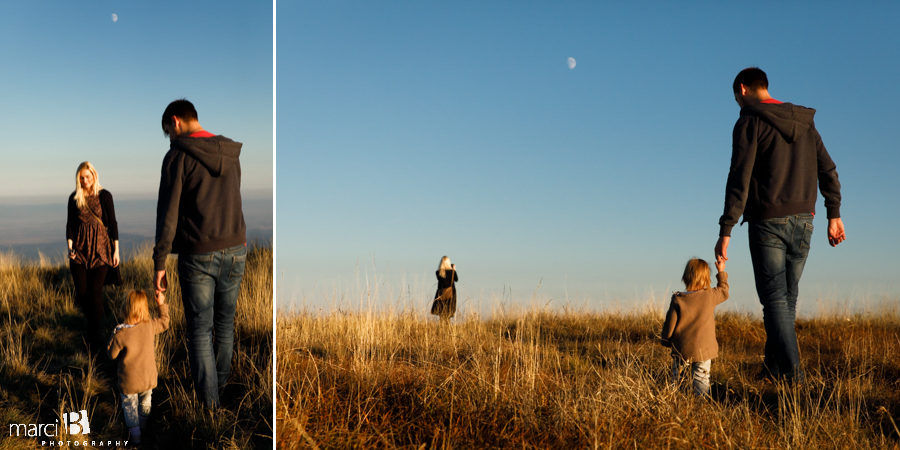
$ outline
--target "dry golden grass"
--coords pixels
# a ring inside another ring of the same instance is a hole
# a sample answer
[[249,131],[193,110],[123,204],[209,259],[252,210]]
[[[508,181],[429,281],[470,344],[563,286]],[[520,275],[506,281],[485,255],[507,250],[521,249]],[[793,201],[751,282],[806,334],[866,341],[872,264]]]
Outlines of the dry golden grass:
[[[9,437],[8,424],[53,423],[64,412],[84,409],[88,411],[92,431],[88,440],[125,440],[126,433],[116,386],[115,364],[105,354],[90,355],[82,340],[84,318],[74,305],[72,281],[66,264],[43,261],[36,264],[20,263],[14,255],[0,256],[0,423],[4,428],[0,434],[0,448],[33,448],[41,443],[21,437]],[[169,302],[171,319],[171,328],[159,336],[156,348],[159,379],[154,391],[149,434],[145,435],[143,448],[272,448],[272,252],[270,248],[254,248],[249,253],[236,315],[234,360],[231,377],[222,397],[223,408],[214,412],[206,410],[194,394],[187,357],[183,311],[174,257],[169,259]],[[120,317],[120,304],[127,289],[152,289],[150,247],[146,246],[122,266],[123,288],[106,288],[108,315],[106,326],[111,332]]]
[[895,310],[876,316],[825,317],[797,323],[807,381],[797,388],[759,379],[764,338],[761,320],[732,312],[716,316],[721,355],[712,362],[712,398],[696,399],[684,385],[678,390],[669,383],[669,351],[657,343],[664,312],[650,308],[636,313],[607,313],[526,311],[483,318],[472,315],[446,327],[419,312],[295,313],[278,315],[277,441],[280,448],[400,447],[463,448],[599,448],[726,447],[755,448],[898,448],[900,404],[900,317]]

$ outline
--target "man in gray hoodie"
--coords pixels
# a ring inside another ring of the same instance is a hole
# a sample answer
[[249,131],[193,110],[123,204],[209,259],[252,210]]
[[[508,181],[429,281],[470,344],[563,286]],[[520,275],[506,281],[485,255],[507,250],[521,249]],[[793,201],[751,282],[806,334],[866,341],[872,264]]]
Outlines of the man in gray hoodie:
[[244,271],[247,251],[240,190],[241,174],[239,157],[242,144],[206,131],[200,126],[195,108],[188,100],[180,99],[170,103],[162,115],[162,129],[170,139],[170,148],[163,160],[158,197],[155,245],[153,251],[155,288],[159,292],[167,289],[165,265],[169,253],[178,253],[178,271],[188,335],[189,360],[195,387],[204,403],[211,408],[219,407],[219,392],[230,376],[233,347],[236,304]]
[[716,258],[726,260],[731,231],[741,215],[748,224],[749,244],[757,292],[763,307],[763,317],[767,338],[765,346],[765,366],[774,378],[788,381],[801,380],[803,376],[799,366],[799,350],[795,327],[796,306],[799,282],[810,246],[818,187],[824,197],[828,223],[828,240],[832,247],[846,239],[840,212],[840,185],[835,165],[825,148],[813,120],[815,109],[778,101],[769,95],[767,75],[760,68],[746,68],[738,74],[733,84],[734,97],[742,110],[733,130],[733,147],[730,171],[727,179],[724,211],[719,221],[720,231],[715,250]]

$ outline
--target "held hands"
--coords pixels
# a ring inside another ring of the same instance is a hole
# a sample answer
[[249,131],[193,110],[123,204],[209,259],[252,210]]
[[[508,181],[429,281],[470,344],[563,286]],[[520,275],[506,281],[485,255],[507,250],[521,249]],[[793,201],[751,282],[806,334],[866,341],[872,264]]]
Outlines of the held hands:
[[841,218],[836,218],[832,219],[829,219],[828,228],[828,242],[833,248],[842,242],[847,239],[846,238],[844,226]]
[[166,298],[165,293],[162,291],[156,291],[155,295],[155,299],[158,306],[162,306],[165,302]]
[[167,291],[167,279],[165,270],[159,270],[155,272],[154,278],[154,282],[155,292],[158,294]]
[[720,260],[722,260],[724,266],[724,261],[728,261],[727,253],[727,249],[730,242],[730,236],[720,236],[715,246],[714,253],[715,251],[717,269]]
[[68,251],[68,256],[70,260],[74,260],[76,257],[76,252],[73,248],[69,248]]
[[721,273],[725,271],[725,260],[726,259],[717,257],[715,261],[715,266],[717,270],[717,272]]

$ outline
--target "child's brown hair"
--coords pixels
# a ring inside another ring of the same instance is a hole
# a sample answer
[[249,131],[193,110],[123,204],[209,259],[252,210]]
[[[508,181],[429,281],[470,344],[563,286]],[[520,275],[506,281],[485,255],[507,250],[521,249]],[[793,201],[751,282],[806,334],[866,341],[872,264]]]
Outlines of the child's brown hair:
[[710,277],[710,269],[708,264],[705,260],[697,258],[691,258],[686,264],[682,278],[687,290],[691,291],[709,288],[711,284]]
[[150,320],[150,316],[148,302],[148,296],[144,291],[138,290],[131,290],[126,296],[125,302],[123,306],[123,311],[125,318],[124,322],[132,325],[148,321]]

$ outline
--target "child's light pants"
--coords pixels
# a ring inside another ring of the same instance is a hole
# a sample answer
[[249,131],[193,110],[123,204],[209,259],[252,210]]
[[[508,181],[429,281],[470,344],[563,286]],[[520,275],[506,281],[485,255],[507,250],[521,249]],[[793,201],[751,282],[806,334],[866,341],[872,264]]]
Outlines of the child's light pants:
[[[693,388],[694,393],[698,396],[703,396],[709,394],[710,384],[710,375],[711,359],[697,362],[690,362]],[[673,360],[672,368],[673,382],[677,386],[680,382],[682,371],[689,364],[679,354],[672,354]]]
[[143,392],[131,394],[121,394],[122,405],[126,426],[130,429],[144,425],[150,413],[151,407],[151,401],[152,389]]

